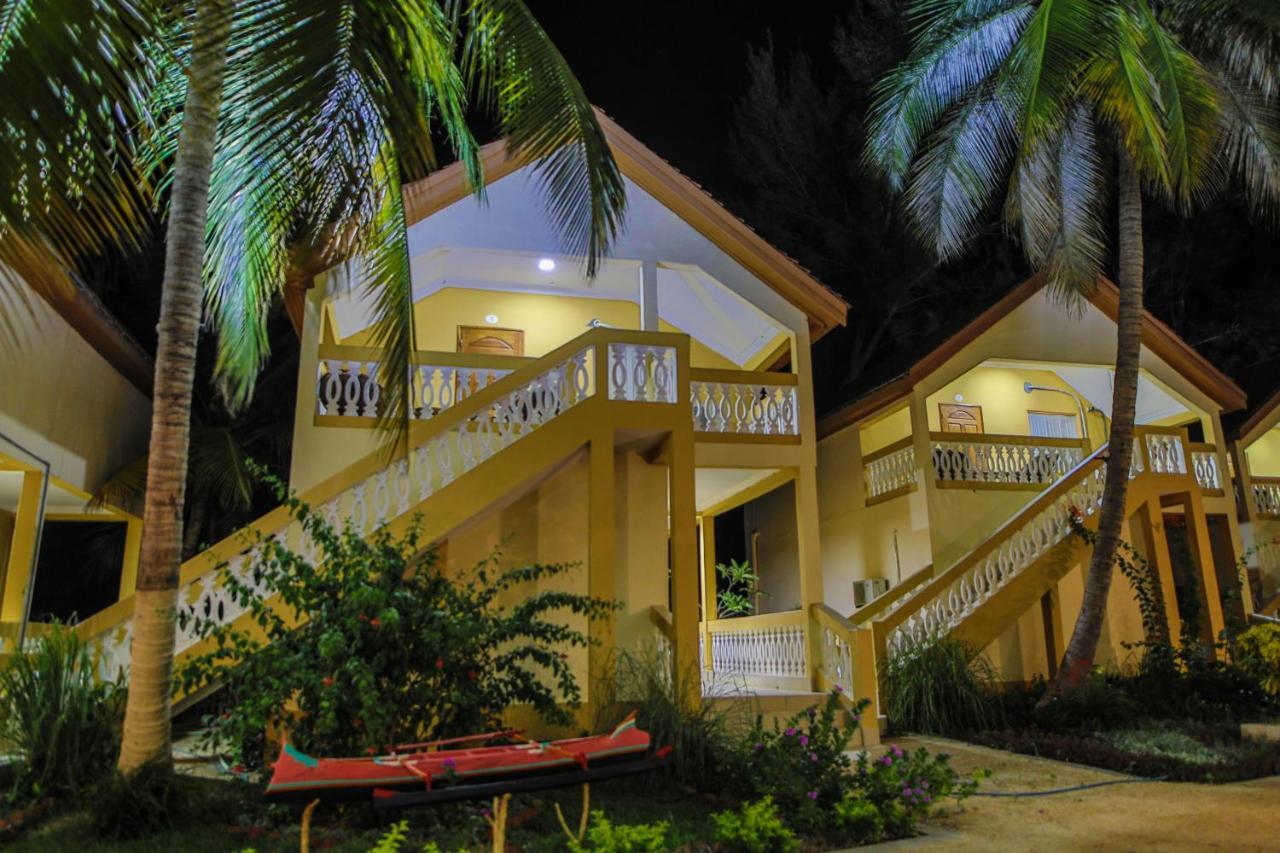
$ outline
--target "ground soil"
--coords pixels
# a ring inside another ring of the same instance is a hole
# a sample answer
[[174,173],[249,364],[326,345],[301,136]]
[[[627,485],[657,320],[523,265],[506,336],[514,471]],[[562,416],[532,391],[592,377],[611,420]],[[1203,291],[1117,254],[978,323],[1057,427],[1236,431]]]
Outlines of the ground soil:
[[[1280,851],[1280,776],[1246,782],[1220,785],[1156,782],[1128,783],[1063,794],[1025,798],[975,797],[929,821],[923,837],[885,846],[965,851],[1172,851]],[[982,767],[994,772],[979,789],[988,792],[1036,791],[1129,778],[1116,773],[933,738],[904,738],[893,741],[905,748],[923,747],[953,755],[952,765],[965,774]]]

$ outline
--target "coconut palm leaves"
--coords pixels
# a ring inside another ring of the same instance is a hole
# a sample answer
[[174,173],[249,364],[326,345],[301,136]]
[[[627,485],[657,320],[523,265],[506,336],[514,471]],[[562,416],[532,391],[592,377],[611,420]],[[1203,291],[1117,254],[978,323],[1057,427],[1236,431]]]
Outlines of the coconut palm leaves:
[[[483,185],[477,145],[467,121],[472,106],[490,110],[513,155],[532,161],[567,250],[584,256],[590,273],[619,229],[624,206],[623,183],[589,102],[561,56],[521,2],[510,0],[397,0],[245,0],[239,4],[232,35],[223,108],[210,191],[206,309],[218,332],[218,369],[228,401],[237,406],[247,401],[268,351],[266,316],[286,284],[294,252],[301,246],[319,256],[321,267],[349,260],[354,287],[369,297],[378,317],[374,343],[386,350],[387,370],[379,378],[386,390],[382,421],[400,437],[409,417],[408,371],[414,340],[407,235],[401,188],[407,176],[422,176],[437,166],[436,140],[445,139],[460,157],[476,187]],[[176,144],[176,126],[156,144],[152,159],[162,163]]]
[[919,235],[943,259],[961,253],[1002,195],[1006,223],[1019,238],[1031,262],[1063,293],[1089,287],[1104,269],[1102,184],[1114,155],[1130,158],[1148,189],[1183,210],[1236,180],[1257,212],[1266,212],[1280,195],[1280,11],[1267,0],[1170,0],[918,0],[911,8],[915,37],[909,57],[880,85],[865,160],[902,191]]

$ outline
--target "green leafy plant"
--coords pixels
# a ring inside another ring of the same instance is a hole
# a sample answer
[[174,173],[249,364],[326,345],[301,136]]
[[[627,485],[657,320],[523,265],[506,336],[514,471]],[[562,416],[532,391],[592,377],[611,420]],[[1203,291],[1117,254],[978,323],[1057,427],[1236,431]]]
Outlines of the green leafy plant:
[[370,850],[369,853],[398,853],[408,837],[409,824],[408,820],[401,820],[391,825]]
[[1002,723],[1003,717],[995,686],[995,674],[988,662],[960,641],[945,636],[932,639],[891,657],[883,663],[883,682],[886,714],[894,726],[904,730],[945,734],[959,734],[995,727]]
[[760,578],[749,562],[732,559],[728,564],[716,563],[715,571],[723,586],[717,593],[717,618],[725,618],[750,615],[755,610],[754,597],[763,593],[758,588]]
[[468,734],[499,725],[502,712],[514,704],[528,704],[547,721],[566,724],[572,719],[563,706],[577,704],[581,693],[566,651],[590,645],[588,633],[565,624],[567,616],[598,620],[614,608],[614,603],[542,586],[567,571],[566,565],[536,565],[499,571],[491,559],[466,572],[445,574],[433,549],[419,543],[416,525],[400,539],[381,528],[366,537],[349,528],[339,533],[301,501],[286,495],[277,481],[276,488],[322,556],[314,563],[272,538],[259,538],[256,561],[245,577],[223,568],[220,576],[229,597],[248,613],[253,628],[218,622],[213,616],[196,617],[191,630],[209,643],[209,650],[190,659],[178,672],[177,687],[187,693],[219,681],[227,685],[227,709],[208,720],[207,740],[229,749],[246,767],[260,764],[268,725],[281,726],[300,749],[330,754],[368,753],[399,743]]
[[1280,625],[1273,623],[1265,623],[1252,626],[1237,637],[1234,646],[1235,659],[1240,668],[1255,679],[1263,690],[1274,699],[1280,699]]
[[757,801],[743,804],[739,810],[719,812],[713,815],[716,831],[716,839],[727,850],[736,853],[789,853],[800,850],[800,842],[796,835],[781,818],[772,797],[767,795]]
[[890,838],[900,838],[915,834],[919,822],[927,816],[936,801],[947,798],[963,799],[976,791],[979,780],[987,775],[987,771],[977,771],[971,779],[965,780],[950,766],[950,758],[946,753],[931,754],[923,746],[910,753],[893,744],[882,756],[873,759],[866,751],[859,754],[855,776],[856,789],[875,807],[881,818],[885,835]]
[[0,743],[19,760],[11,797],[15,800],[83,790],[110,769],[118,743],[123,691],[116,683],[97,679],[92,652],[71,628],[56,625],[50,633],[37,639],[31,652],[12,656],[0,670]]
[[863,844],[875,843],[884,836],[885,822],[876,804],[860,792],[849,791],[833,808],[831,823],[832,834],[844,843]]
[[842,799],[849,785],[849,772],[852,764],[847,754],[857,729],[858,717],[870,703],[864,700],[855,707],[852,719],[848,715],[839,692],[831,691],[821,707],[812,707],[788,719],[785,725],[775,722],[772,729],[765,729],[759,720],[747,740],[745,768],[738,778],[745,797],[771,796],[784,813],[790,826],[806,834],[822,832],[828,824],[832,807]]
[[189,812],[194,800],[189,781],[174,774],[171,767],[162,762],[150,762],[127,776],[116,769],[95,788],[89,802],[91,822],[97,837],[121,840],[135,839],[171,828]]
[[663,821],[647,824],[615,825],[606,816],[603,811],[597,810],[591,812],[591,821],[585,836],[585,845],[570,841],[569,849],[575,853],[586,851],[597,851],[601,853],[660,853],[668,848],[667,841],[670,829],[669,822]]

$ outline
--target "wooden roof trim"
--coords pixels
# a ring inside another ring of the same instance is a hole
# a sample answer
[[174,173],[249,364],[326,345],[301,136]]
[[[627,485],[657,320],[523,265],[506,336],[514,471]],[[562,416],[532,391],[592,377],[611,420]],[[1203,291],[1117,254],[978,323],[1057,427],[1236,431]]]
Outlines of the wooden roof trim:
[[[684,221],[806,314],[814,342],[832,328],[845,324],[849,305],[839,295],[819,282],[799,264],[766,241],[697,185],[597,109],[596,114],[623,174],[679,216]],[[473,192],[461,163],[454,163],[404,188],[406,222],[411,225],[456,202]],[[496,141],[480,149],[486,184],[497,180],[524,166],[526,161],[510,156],[504,141]]]
[[1235,440],[1246,440],[1250,435],[1267,421],[1280,405],[1280,388],[1274,392],[1253,411],[1247,417],[1237,428],[1234,436]]
[[[1024,303],[1045,285],[1044,277],[1038,274],[1024,281],[933,350],[911,365],[906,373],[823,418],[818,425],[819,438],[824,437],[852,425],[909,393],[919,380],[938,369],[995,324]],[[1238,385],[1145,308],[1142,317],[1142,343],[1153,353],[1169,364],[1199,389],[1220,404],[1225,412],[1237,411],[1246,405],[1246,394]],[[1118,314],[1119,289],[1110,281],[1103,278],[1088,299],[1114,323]],[[1280,392],[1277,393],[1273,407],[1280,404]]]

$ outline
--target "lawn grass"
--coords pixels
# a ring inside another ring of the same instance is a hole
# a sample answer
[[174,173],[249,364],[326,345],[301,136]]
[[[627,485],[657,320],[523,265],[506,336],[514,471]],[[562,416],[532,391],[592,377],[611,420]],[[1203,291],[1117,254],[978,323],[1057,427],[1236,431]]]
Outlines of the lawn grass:
[[[173,853],[225,853],[251,848],[258,853],[291,853],[299,848],[299,809],[262,804],[254,787],[238,783],[202,779],[193,781],[194,807],[170,829],[138,839],[112,841],[98,838],[87,811],[63,811],[29,828],[3,846],[17,853],[57,853],[73,850],[88,853]],[[382,814],[365,808],[320,806],[313,817],[311,849],[347,853],[366,853],[393,822],[408,819],[410,836],[403,850],[418,850],[425,841],[434,840],[445,850],[488,850],[489,838],[480,803]],[[592,787],[590,809],[602,809],[615,824],[668,822],[670,847],[714,837],[711,813],[718,808],[705,799],[676,792],[643,790],[625,782],[605,782]],[[582,806],[581,791],[573,789],[514,797],[510,804],[508,841],[527,853],[549,853],[566,849],[566,839],[554,812],[558,802],[570,827],[576,830]]]

